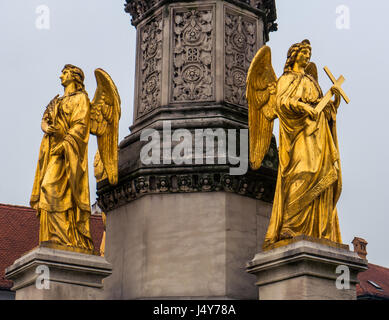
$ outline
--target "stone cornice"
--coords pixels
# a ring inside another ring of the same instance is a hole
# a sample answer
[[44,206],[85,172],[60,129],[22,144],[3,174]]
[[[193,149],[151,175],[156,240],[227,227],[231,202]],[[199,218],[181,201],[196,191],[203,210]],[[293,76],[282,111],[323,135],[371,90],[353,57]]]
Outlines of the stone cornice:
[[[276,9],[275,0],[225,0],[225,1],[236,5],[243,8],[251,11],[258,15],[263,17],[265,24],[266,33],[277,30],[277,25],[275,21],[277,17],[276,13]],[[177,2],[196,2],[192,0],[126,0],[125,7],[125,11],[132,15],[132,24],[135,26],[145,18],[153,12],[162,6],[166,4]]]
[[117,186],[111,186],[105,181],[98,184],[98,204],[100,208],[106,212],[113,210],[146,195],[155,194],[191,193],[198,192],[230,192],[271,203],[273,200],[276,181],[276,171],[263,168],[256,172],[250,171],[243,176],[234,176],[229,174],[227,169],[212,167],[201,171],[193,172],[183,170],[176,173],[152,170],[144,171],[141,170],[123,178]]

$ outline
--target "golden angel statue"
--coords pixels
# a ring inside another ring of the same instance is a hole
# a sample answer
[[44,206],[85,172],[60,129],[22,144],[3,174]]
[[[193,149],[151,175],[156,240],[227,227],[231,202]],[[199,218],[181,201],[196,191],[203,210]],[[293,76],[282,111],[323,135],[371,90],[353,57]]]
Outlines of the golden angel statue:
[[271,64],[271,52],[269,47],[265,46],[258,51],[250,66],[247,78],[247,90],[246,94],[249,106],[250,164],[254,171],[260,167],[263,159],[268,150],[272,135],[274,119],[279,118],[279,167],[272,213],[263,248],[267,248],[278,241],[302,235],[341,243],[341,237],[336,206],[342,186],[340,163],[336,127],[336,116],[342,95],[348,103],[348,99],[340,87],[343,77],[336,83],[324,97],[318,82],[316,65],[310,61],[312,48],[309,41],[305,40],[291,46],[288,52],[283,74],[278,80]]
[[88,173],[88,143],[90,133],[97,136],[98,148],[95,163],[100,163],[100,179],[107,177],[111,184],[116,184],[118,180],[118,129],[121,110],[121,101],[116,87],[110,76],[102,69],[95,69],[97,84],[94,99],[90,102],[84,86],[84,74],[82,70],[75,66],[68,64],[63,69],[60,78],[65,91],[62,97],[57,96],[49,103],[43,115],[41,126],[44,133],[40,148],[39,157],[30,202],[31,207],[35,208],[40,221],[39,243],[43,242],[63,246],[72,250],[79,251],[93,252],[94,248],[91,237],[89,220],[91,212]]

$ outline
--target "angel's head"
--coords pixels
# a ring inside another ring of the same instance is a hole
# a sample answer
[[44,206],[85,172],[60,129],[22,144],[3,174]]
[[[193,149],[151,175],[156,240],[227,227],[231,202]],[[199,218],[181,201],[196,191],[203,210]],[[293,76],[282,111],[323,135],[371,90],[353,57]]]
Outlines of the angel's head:
[[303,68],[305,68],[308,64],[310,60],[311,56],[312,49],[311,48],[310,41],[306,39],[299,43],[297,43],[292,45],[288,51],[287,58],[287,60],[285,64],[284,71],[285,72],[293,70],[294,65],[297,63]]
[[76,90],[79,91],[83,91],[85,90],[84,81],[84,74],[82,70],[80,68],[70,64],[66,64],[68,65],[65,65],[62,71],[62,75],[60,76],[61,82],[64,87],[68,86],[70,83],[74,82],[76,86]]

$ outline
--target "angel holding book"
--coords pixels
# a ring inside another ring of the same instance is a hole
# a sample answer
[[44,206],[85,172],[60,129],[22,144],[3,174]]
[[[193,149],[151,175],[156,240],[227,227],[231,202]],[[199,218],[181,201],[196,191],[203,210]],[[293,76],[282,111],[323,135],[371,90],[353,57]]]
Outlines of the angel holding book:
[[326,102],[322,111],[318,106],[323,99],[323,94],[318,82],[316,66],[310,61],[312,49],[309,41],[305,40],[291,46],[288,52],[283,74],[278,80],[272,67],[270,48],[265,46],[260,49],[251,63],[247,79],[247,97],[249,105],[250,166],[255,170],[259,168],[268,149],[272,135],[274,119],[279,118],[279,164],[277,181],[272,213],[263,248],[267,248],[278,241],[303,235],[342,243],[336,206],[341,192],[342,184],[336,125],[337,110],[341,101],[341,94],[339,86],[334,85],[328,93],[335,98]]

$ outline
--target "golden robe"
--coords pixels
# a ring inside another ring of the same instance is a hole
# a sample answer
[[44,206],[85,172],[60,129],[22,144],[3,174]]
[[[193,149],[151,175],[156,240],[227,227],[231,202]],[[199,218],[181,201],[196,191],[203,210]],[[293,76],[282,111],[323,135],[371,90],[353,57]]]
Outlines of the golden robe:
[[275,112],[279,119],[279,165],[276,189],[271,219],[264,243],[264,248],[280,240],[303,235],[330,240],[341,243],[341,237],[339,227],[336,205],[341,192],[341,175],[336,128],[336,111],[334,106],[331,102],[318,116],[317,120],[313,121],[308,116],[296,103],[300,101],[315,107],[322,97],[322,92],[316,80],[308,75],[295,72],[287,72],[278,80]]
[[[90,250],[94,249],[90,233],[89,219],[91,214],[89,190],[88,169],[88,143],[90,131],[90,102],[86,93],[80,91],[59,99],[53,110],[46,110],[42,122],[51,122],[59,126],[61,134],[57,135],[51,135],[45,134],[42,140],[30,204],[36,210],[40,220],[40,242],[49,241],[60,244]],[[52,155],[51,150],[62,143],[65,149],[61,155]]]

